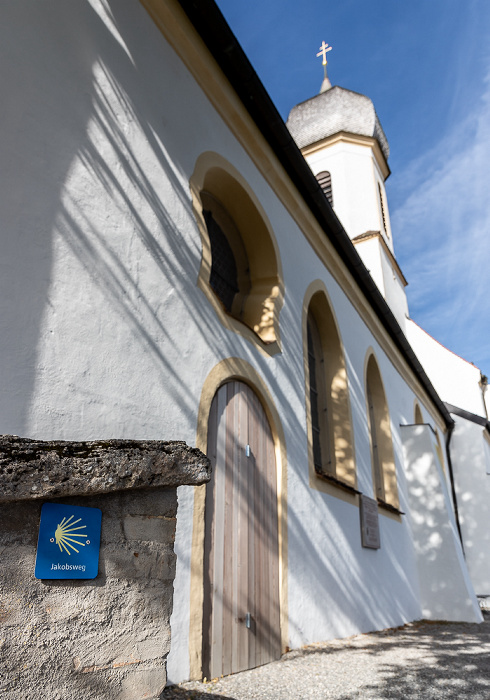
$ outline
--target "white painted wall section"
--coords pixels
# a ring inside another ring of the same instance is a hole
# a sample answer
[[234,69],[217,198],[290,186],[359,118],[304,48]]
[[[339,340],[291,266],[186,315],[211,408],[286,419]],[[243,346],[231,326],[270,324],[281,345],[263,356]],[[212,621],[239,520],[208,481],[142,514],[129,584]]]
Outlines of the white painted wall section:
[[389,306],[401,328],[404,329],[406,320],[408,316],[408,306],[404,283],[392,263],[389,256],[378,237],[374,237],[361,240],[355,242],[356,249],[362,260]]
[[442,345],[419,326],[412,319],[407,319],[406,328],[406,336],[415,353],[422,364],[434,387],[443,400],[457,407],[480,416],[485,416],[480,380],[480,370]]
[[355,247],[363,262],[384,298],[386,299],[386,291],[384,274],[382,262],[382,253],[380,244],[378,238],[370,238],[356,242]]
[[490,529],[488,525],[490,517],[490,481],[489,466],[490,446],[483,434],[484,427],[454,415],[456,422],[450,445],[460,524],[463,536],[467,564],[475,590],[478,595],[490,595]]
[[[349,236],[353,238],[367,231],[383,231],[377,188],[379,180],[383,189],[383,181],[376,164],[371,147],[339,141],[305,156],[307,161],[315,175],[321,171],[326,170],[331,173],[334,210]],[[388,216],[387,204],[385,199],[386,215]]]
[[[2,273],[0,277],[0,357],[4,379],[0,396],[0,431],[43,439],[152,438],[180,439],[195,445],[198,410],[203,383],[215,365],[228,356],[246,360],[263,380],[278,411],[286,442],[288,478],[288,541],[289,623],[291,646],[400,624],[421,617],[418,576],[408,518],[398,521],[381,514],[381,550],[362,549],[358,508],[309,486],[302,327],[305,292],[314,280],[325,285],[345,351],[359,490],[372,496],[373,489],[365,390],[366,353],[374,352],[383,378],[391,419],[401,507],[409,511],[399,424],[413,422],[414,394],[347,296],[309,244],[286,209],[142,7],[133,0],[106,2],[11,2],[0,26],[0,60],[9,68],[0,75],[1,93],[7,95],[0,134],[0,153],[4,175],[0,195],[2,215]],[[235,167],[256,195],[276,237],[287,292],[280,315],[282,352],[272,357],[224,326],[196,283],[201,259],[201,241],[192,209],[189,181],[200,154],[213,150]],[[375,164],[369,147],[340,144],[333,149],[331,165],[317,165],[332,172],[335,206],[352,236],[380,228]],[[168,674],[174,683],[189,677],[189,616],[193,491],[180,488],[176,539],[177,569]],[[428,496],[424,505],[432,512],[432,502]]]
[[414,542],[419,580],[422,615],[426,619],[476,622],[482,622],[482,616],[466,565],[444,477],[430,435],[430,427],[423,425],[413,425],[400,427],[402,438],[408,489],[409,517]]
[[486,474],[490,476],[490,443],[488,437],[488,435],[484,435],[484,444],[483,442],[485,460]]
[[380,244],[380,253],[385,293],[385,299],[401,328],[404,330],[407,317],[408,317],[408,304],[406,295],[404,282],[403,282],[385,249]]

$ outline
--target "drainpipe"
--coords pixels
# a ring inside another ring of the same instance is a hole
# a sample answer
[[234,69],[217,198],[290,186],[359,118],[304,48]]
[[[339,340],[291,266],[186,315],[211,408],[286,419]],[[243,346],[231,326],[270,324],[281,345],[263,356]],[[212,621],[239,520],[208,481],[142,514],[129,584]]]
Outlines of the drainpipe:
[[456,494],[453,470],[450,452],[450,443],[455,424],[454,422],[448,426],[446,440],[446,452],[451,488],[455,518],[458,531],[464,555],[465,555],[464,546],[460,523],[457,498]]

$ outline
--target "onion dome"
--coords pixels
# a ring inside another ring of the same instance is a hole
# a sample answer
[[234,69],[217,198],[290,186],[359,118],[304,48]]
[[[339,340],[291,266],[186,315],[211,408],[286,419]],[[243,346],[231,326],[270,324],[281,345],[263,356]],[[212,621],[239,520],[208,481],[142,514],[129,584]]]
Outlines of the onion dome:
[[334,85],[319,94],[295,106],[291,111],[286,124],[299,148],[304,148],[336,134],[342,132],[368,137],[376,139],[386,160],[389,156],[389,145],[385,134],[382,128],[371,99],[366,96]]

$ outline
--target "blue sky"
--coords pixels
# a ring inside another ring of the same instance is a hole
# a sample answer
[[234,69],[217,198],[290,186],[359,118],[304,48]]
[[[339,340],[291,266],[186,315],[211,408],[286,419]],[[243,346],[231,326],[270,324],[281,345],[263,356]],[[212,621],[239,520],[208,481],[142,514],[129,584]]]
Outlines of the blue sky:
[[323,76],[321,60],[315,55],[323,39],[334,48],[327,56],[329,79],[334,84],[368,95],[374,103],[391,148],[389,163],[392,173],[386,184],[397,260],[410,284],[407,289],[411,317],[444,345],[490,374],[490,0],[302,0],[260,0],[217,0],[220,7],[284,119],[294,105],[318,93]]

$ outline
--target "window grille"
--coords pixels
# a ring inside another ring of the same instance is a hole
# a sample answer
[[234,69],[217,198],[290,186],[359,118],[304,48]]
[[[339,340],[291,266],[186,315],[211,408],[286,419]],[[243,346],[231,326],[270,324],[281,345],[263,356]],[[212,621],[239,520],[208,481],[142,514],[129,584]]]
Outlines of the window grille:
[[313,458],[315,470],[319,473],[329,472],[332,466],[329,451],[329,427],[328,423],[324,360],[319,330],[313,317],[310,312],[307,323],[308,362],[309,374],[309,384],[311,419]]
[[234,299],[239,289],[238,284],[237,267],[234,255],[231,247],[226,237],[221,228],[213,217],[210,211],[203,212],[210,240],[212,261],[210,280],[209,284],[223,304],[227,312],[231,312]]

